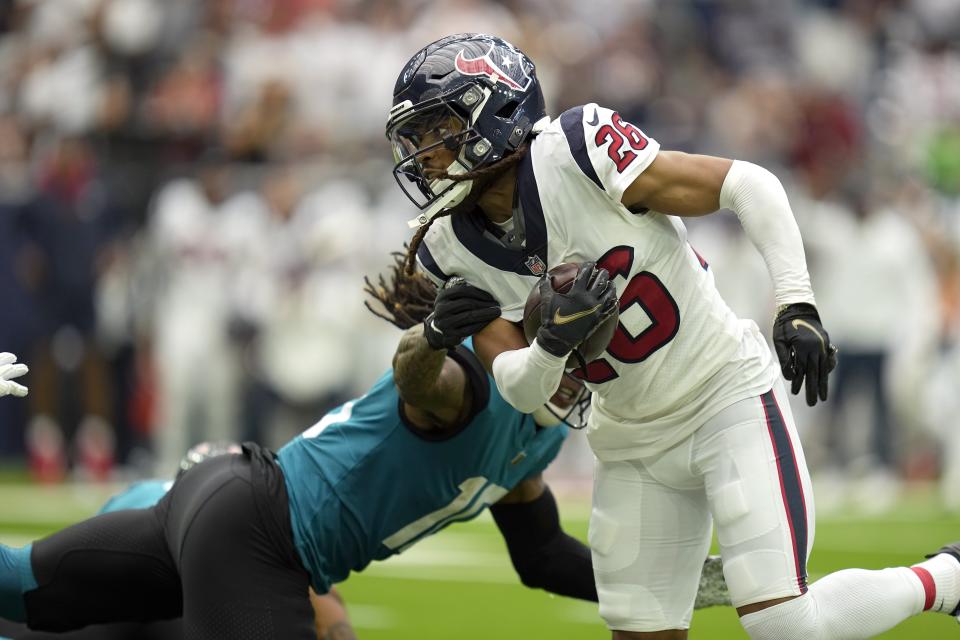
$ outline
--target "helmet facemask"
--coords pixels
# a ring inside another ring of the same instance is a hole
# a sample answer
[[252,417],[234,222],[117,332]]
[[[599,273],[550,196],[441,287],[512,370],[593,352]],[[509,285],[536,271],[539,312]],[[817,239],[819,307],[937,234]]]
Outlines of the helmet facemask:
[[[573,429],[583,429],[587,424],[587,412],[590,407],[591,395],[581,381],[565,373],[557,390],[546,403],[534,411],[533,416],[536,424],[542,427],[551,427],[564,424]],[[576,411],[576,419],[571,418]]]
[[[454,176],[469,172],[481,165],[491,154],[491,145],[471,124],[476,114],[481,112],[492,91],[476,83],[460,89],[453,93],[433,98],[416,105],[401,102],[392,109],[386,132],[392,148],[395,163],[393,174],[404,193],[423,213],[411,222],[411,227],[423,225],[441,210],[453,208],[462,202],[470,192],[473,185],[472,180],[456,181],[444,176]],[[438,166],[432,159],[441,150],[453,154],[452,161],[445,167]]]

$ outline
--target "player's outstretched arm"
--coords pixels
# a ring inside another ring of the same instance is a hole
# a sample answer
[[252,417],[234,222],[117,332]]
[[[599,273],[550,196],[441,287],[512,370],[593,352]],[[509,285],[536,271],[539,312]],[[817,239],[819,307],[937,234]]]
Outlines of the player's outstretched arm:
[[8,395],[13,395],[19,397],[23,397],[27,395],[28,391],[27,387],[12,380],[18,378],[28,372],[28,367],[24,364],[20,363],[16,363],[17,357],[13,354],[8,352],[4,352],[0,354],[0,397]]
[[465,394],[467,390],[467,377],[459,364],[447,356],[447,348],[435,349],[426,341],[422,324],[406,330],[401,338],[393,360],[394,380],[401,399],[408,405],[429,413],[442,423],[455,423],[465,403]]
[[458,345],[466,338],[481,330],[501,314],[499,306],[490,294],[459,279],[453,279],[438,291],[433,311],[422,324],[408,329],[402,336],[393,360],[395,384],[401,397],[409,409],[408,416],[415,422],[422,417],[433,426],[456,425],[469,409],[472,395],[464,368],[455,360],[447,356],[448,350]]
[[684,216],[704,215],[722,207],[734,211],[747,235],[763,256],[774,284],[778,313],[774,338],[782,370],[786,378],[793,381],[792,392],[798,394],[805,378],[807,382],[806,400],[811,405],[827,397],[827,377],[836,364],[835,348],[831,344],[819,318],[807,268],[801,236],[786,194],[779,179],[768,170],[749,162],[663,150],[625,191],[621,202],[628,208],[642,206],[659,212]]
[[749,162],[669,151],[661,151],[646,170],[625,190],[622,201],[626,207],[643,206],[659,212],[684,216],[696,216],[708,214],[722,207],[730,209],[737,215],[747,235],[763,256],[774,283],[777,306],[798,303],[815,304],[810,282],[801,237],[785,192],[778,178],[766,169]]
[[722,186],[732,163],[730,159],[673,151],[661,150],[650,164],[630,185],[623,193],[622,202],[628,209],[646,208],[663,213],[682,216],[700,216],[715,212],[720,208],[720,197]]
[[327,594],[319,595],[310,589],[310,599],[314,612],[314,619],[318,640],[356,640],[357,637],[351,625],[344,601],[336,589],[332,588]]

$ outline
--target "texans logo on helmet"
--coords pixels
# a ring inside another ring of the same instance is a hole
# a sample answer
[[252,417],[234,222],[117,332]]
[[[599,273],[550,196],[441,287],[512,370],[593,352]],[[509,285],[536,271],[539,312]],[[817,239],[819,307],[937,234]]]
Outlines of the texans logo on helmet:
[[492,44],[490,50],[482,56],[477,58],[465,58],[463,50],[459,51],[455,60],[455,65],[458,71],[465,75],[478,76],[486,76],[495,82],[500,82],[512,89],[525,92],[530,85],[531,79],[524,69],[520,52],[515,50],[507,50],[503,47],[497,49]]

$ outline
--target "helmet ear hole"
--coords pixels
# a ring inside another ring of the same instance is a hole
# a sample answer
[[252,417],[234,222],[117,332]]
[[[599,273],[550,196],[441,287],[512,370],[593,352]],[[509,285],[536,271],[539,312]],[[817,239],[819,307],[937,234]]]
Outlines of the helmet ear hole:
[[505,104],[496,112],[495,116],[502,119],[511,120],[520,103],[516,100],[511,100]]

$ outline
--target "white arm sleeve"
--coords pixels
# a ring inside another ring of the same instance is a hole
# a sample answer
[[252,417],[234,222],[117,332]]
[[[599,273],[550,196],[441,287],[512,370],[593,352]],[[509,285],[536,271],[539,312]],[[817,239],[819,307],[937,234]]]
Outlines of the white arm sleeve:
[[807,269],[801,236],[783,187],[778,178],[768,170],[749,162],[735,160],[730,168],[722,186],[719,200],[721,207],[733,210],[738,217],[748,237],[761,253],[774,283],[776,306],[801,302],[815,304],[814,297]]
[[531,413],[547,402],[558,388],[565,368],[566,357],[557,357],[547,352],[534,340],[530,347],[503,352],[495,358],[492,367],[494,377],[500,394],[521,413]]

